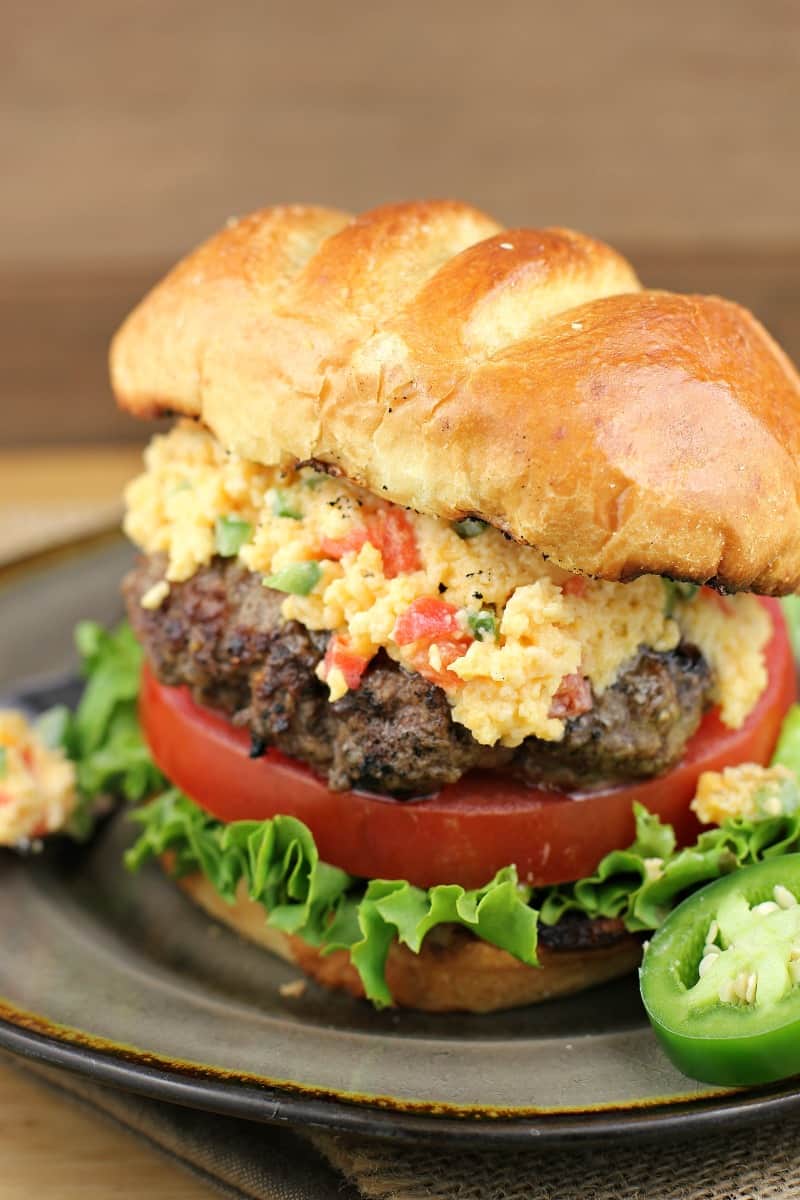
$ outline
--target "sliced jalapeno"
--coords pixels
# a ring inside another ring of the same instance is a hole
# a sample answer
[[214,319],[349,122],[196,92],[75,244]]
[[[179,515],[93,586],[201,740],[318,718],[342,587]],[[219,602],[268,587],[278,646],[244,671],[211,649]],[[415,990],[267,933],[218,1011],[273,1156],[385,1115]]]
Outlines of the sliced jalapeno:
[[800,854],[783,855],[736,871],[693,894],[673,911],[646,949],[640,974],[642,999],[655,1032],[668,1056],[687,1075],[708,1082],[736,1087],[767,1082],[800,1074]]

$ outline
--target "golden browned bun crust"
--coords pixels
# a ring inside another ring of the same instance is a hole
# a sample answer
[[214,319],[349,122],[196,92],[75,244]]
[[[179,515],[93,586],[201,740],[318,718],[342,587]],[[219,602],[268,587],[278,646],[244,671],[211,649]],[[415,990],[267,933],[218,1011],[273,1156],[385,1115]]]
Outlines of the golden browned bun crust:
[[[435,930],[426,939],[418,955],[396,942],[390,948],[386,971],[387,983],[397,1006],[435,1012],[461,1011],[487,1012],[530,1004],[578,991],[630,972],[641,959],[641,942],[628,934],[612,945],[581,951],[553,951],[539,947],[540,967],[526,966],[505,952],[454,928],[437,939]],[[356,997],[364,996],[363,985],[344,950],[324,955],[297,936],[285,934],[266,925],[264,907],[250,899],[241,884],[236,902],[230,906],[201,873],[180,877],[178,884],[200,907],[247,938],[294,964],[324,986],[345,991]]]
[[724,299],[642,290],[628,262],[602,243],[568,230],[503,230],[492,218],[457,202],[421,202],[383,207],[354,219],[328,209],[275,207],[234,222],[181,263],[133,312],[116,336],[111,351],[112,382],[121,405],[142,416],[170,410],[201,419],[227,448],[260,463],[318,460],[393,502],[449,520],[472,513],[539,549],[566,569],[618,581],[649,573],[778,595],[800,588],[800,378],[753,315]]

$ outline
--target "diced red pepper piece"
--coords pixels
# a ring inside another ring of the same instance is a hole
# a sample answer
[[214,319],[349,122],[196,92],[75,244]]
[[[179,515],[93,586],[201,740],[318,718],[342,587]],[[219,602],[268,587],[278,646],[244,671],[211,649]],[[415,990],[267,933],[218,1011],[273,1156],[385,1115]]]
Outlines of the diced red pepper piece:
[[590,710],[593,705],[591,686],[587,678],[578,672],[564,676],[552,700],[548,716],[558,719],[568,719],[576,717]]
[[457,609],[451,604],[437,597],[424,596],[418,598],[398,617],[393,634],[394,641],[402,646],[421,641],[430,644],[442,638],[454,638],[458,640],[471,640],[466,632],[462,629],[457,620]]
[[340,560],[346,552],[358,552],[367,541],[371,540],[368,529],[362,525],[351,530],[343,538],[322,538],[320,544],[320,553],[322,557],[336,561]]
[[[419,597],[401,614],[396,623],[393,636],[398,645],[416,645],[411,658],[413,667],[425,678],[446,689],[459,686],[463,681],[446,668],[455,660],[462,657],[473,640],[469,632],[462,628],[457,619],[457,608],[438,597]],[[429,663],[429,649],[436,645],[441,659],[441,667],[437,669]]]
[[414,529],[405,513],[400,509],[387,508],[379,510],[367,518],[366,525],[356,527],[340,538],[323,537],[320,542],[320,552],[323,557],[338,561],[348,552],[358,552],[367,541],[382,553],[384,575],[390,579],[402,573],[420,570],[421,564]]
[[729,617],[733,615],[733,608],[728,599],[712,588],[704,586],[701,590],[701,593],[704,598],[715,605],[724,615]]
[[[426,679],[445,690],[451,690],[456,687],[463,686],[464,680],[446,668],[466,652],[471,639],[464,640],[437,640],[427,645],[420,643],[411,656],[411,661],[415,670]],[[432,666],[429,660],[429,649],[433,644],[438,649],[441,665],[438,669]]]
[[408,573],[421,569],[421,563],[414,529],[405,512],[394,507],[380,510],[368,519],[369,539],[381,552],[383,560],[383,568],[386,578],[391,579],[402,573]]
[[562,591],[565,595],[574,596],[578,598],[584,597],[587,589],[587,581],[583,576],[573,575],[562,584]]
[[324,669],[326,679],[333,668],[338,669],[342,674],[349,690],[355,690],[360,686],[361,680],[370,660],[352,649],[347,639],[339,635],[333,635],[329,641],[324,659]]

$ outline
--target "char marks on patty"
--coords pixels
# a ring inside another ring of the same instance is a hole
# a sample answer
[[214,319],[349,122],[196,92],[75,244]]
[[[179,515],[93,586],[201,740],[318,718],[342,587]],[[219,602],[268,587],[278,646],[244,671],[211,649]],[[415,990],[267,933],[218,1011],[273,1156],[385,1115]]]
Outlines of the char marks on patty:
[[662,774],[679,759],[690,736],[695,732],[709,695],[711,681],[708,665],[697,648],[684,643],[665,654],[644,647],[622,668],[614,685],[606,690],[589,711],[568,722],[564,739],[556,743],[528,737],[516,754],[515,768],[530,784],[543,783],[564,789],[596,787],[612,782]]
[[237,724],[249,728],[254,738],[312,766],[336,790],[355,788],[399,796],[426,795],[455,780],[473,767],[508,768],[530,783],[565,788],[600,787],[661,773],[679,759],[708,702],[711,683],[709,668],[696,648],[684,645],[666,654],[642,648],[588,712],[568,722],[561,742],[546,742],[530,737],[516,749],[480,746],[466,728],[453,721],[445,692],[417,674],[409,673],[382,652],[373,659],[358,689],[332,704],[314,671],[324,655],[329,635],[281,618],[282,594],[264,587],[260,578],[232,560],[217,559],[184,583],[172,584],[168,597],[156,611],[141,607],[141,597],[163,576],[164,562],[155,557],[143,560],[125,579],[124,590],[130,620],[160,681],[170,685],[187,684],[198,702],[227,713]]

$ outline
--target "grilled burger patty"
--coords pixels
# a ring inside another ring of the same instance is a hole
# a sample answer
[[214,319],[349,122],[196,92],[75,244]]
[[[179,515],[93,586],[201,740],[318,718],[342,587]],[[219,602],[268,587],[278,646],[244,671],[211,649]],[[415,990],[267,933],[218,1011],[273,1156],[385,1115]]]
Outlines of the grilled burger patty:
[[425,795],[458,778],[472,767],[508,768],[529,783],[564,788],[605,786],[662,773],[679,759],[708,702],[711,683],[709,668],[697,649],[684,644],[665,654],[642,648],[588,712],[567,722],[563,740],[552,743],[529,737],[516,749],[480,746],[467,729],[452,720],[445,692],[416,673],[409,673],[381,651],[367,668],[360,687],[330,704],[327,687],[314,675],[330,636],[281,619],[283,594],[264,587],[260,578],[231,560],[217,559],[183,583],[174,584],[159,610],[144,609],[139,601],[163,575],[165,562],[157,556],[141,560],[123,585],[130,621],[160,681],[170,685],[188,684],[197,702],[222,711],[250,730],[256,746],[276,745],[283,753],[310,764],[336,790],[355,788],[399,796]]

